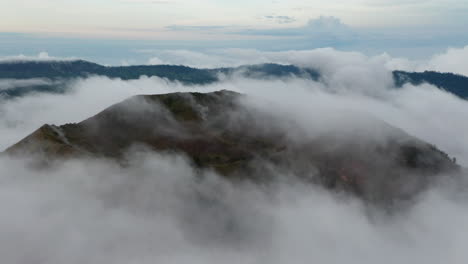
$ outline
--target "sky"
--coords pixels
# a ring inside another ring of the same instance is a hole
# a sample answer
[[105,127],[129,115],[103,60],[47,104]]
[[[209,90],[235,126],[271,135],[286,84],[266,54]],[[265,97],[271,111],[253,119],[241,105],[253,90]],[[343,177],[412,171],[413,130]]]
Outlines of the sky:
[[394,0],[331,0],[327,1],[305,0],[241,0],[237,1],[217,0],[86,0],[79,1],[63,0],[0,0],[0,18],[0,56],[6,56],[23,54],[30,55],[45,52],[64,57],[76,56],[107,64],[117,64],[131,57],[138,63],[144,61],[136,50],[157,49],[161,50],[174,49],[203,50],[209,49],[248,48],[269,51],[300,50],[328,47],[362,52],[370,56],[386,52],[392,55],[413,58],[423,58],[450,48],[461,48],[468,44],[468,32],[464,29],[468,22],[468,0],[431,0],[427,1],[413,0],[406,1]]
[[178,34],[174,28],[189,30],[199,29],[219,31],[223,33],[227,31],[235,32],[237,28],[251,27],[258,28],[282,28],[303,26],[308,20],[323,15],[341,18],[344,23],[353,27],[366,28],[436,26],[452,26],[468,21],[465,15],[468,8],[466,0],[431,0],[427,1],[415,0],[406,1],[396,0],[333,0],[327,1],[307,0],[248,0],[231,1],[223,0],[85,0],[80,1],[62,0],[3,0],[1,13],[2,21],[1,30],[7,32],[51,33],[69,35],[79,35],[93,37],[112,37],[152,39],[192,39],[200,36],[196,34]]

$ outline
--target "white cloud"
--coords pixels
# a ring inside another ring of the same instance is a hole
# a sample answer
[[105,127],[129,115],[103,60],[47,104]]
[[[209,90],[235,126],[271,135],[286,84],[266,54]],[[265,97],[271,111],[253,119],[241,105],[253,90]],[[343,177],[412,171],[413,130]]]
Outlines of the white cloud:
[[175,1],[167,0],[120,0],[121,3],[141,4],[171,4],[175,3]]
[[31,79],[0,79],[0,91],[17,87],[27,87],[39,85],[52,85],[58,83],[47,79],[38,78],[35,78]]
[[427,59],[420,60],[414,61],[404,58],[391,58],[389,55],[385,54],[381,56],[381,59],[386,60],[387,68],[394,70],[419,71],[423,71],[430,70],[428,71],[449,72],[463,75],[468,76],[468,46],[459,48],[449,48],[443,53],[437,54]]
[[468,46],[461,48],[449,48],[445,53],[436,55],[428,62],[426,68],[437,71],[444,72],[449,72],[458,73],[463,75],[468,76]]
[[44,61],[61,60],[65,60],[67,61],[72,60],[76,60],[79,58],[75,57],[66,57],[68,58],[50,56],[48,53],[43,51],[44,52],[41,52],[35,56],[29,56],[21,54],[20,55],[12,56],[8,56],[0,57],[0,62],[17,61]]
[[[207,173],[205,180],[196,180],[192,169],[182,157],[139,153],[125,169],[105,161],[69,161],[58,165],[52,170],[37,170],[26,167],[18,160],[0,159],[1,222],[0,253],[4,261],[11,263],[155,263],[271,263],[275,264],[315,262],[326,263],[424,263],[433,264],[445,261],[449,263],[464,263],[467,257],[465,246],[468,240],[459,232],[467,227],[468,207],[442,190],[435,190],[422,197],[412,210],[402,214],[390,215],[365,207],[358,201],[350,197],[340,197],[320,189],[300,184],[280,185],[275,194],[267,193],[250,185],[234,186]],[[206,207],[206,199],[213,201]]]
[[[449,48],[446,52],[434,55],[425,59],[416,60],[400,57],[393,57],[386,53],[375,56],[368,56],[357,52],[341,51],[331,48],[324,48],[311,50],[270,52],[251,49],[222,49],[206,51],[172,50],[148,50],[140,51],[141,53],[156,54],[148,62],[148,64],[165,64],[184,65],[201,68],[232,67],[249,64],[268,63],[272,63],[292,64],[303,67],[307,67],[320,70],[323,72],[332,72],[345,66],[349,67],[356,67],[356,70],[363,67],[370,70],[375,69],[380,71],[385,70],[423,71],[430,70],[428,71],[450,72],[463,75],[468,76],[468,46],[461,48]],[[355,66],[351,63],[358,63]]]

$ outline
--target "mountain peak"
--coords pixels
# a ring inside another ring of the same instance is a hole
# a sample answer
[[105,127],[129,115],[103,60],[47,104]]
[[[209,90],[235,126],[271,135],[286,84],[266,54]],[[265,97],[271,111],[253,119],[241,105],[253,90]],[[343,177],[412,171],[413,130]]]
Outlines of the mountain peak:
[[[243,95],[224,90],[210,93],[178,93],[135,96],[108,108],[94,116],[79,123],[59,126],[45,125],[18,143],[9,148],[6,152],[13,155],[34,154],[45,159],[57,159],[88,156],[108,158],[124,161],[128,152],[135,146],[144,146],[149,150],[166,153],[178,153],[187,156],[196,167],[214,170],[228,178],[259,181],[268,180],[281,170],[292,171],[299,179],[320,183],[329,188],[344,188],[358,194],[367,200],[386,201],[411,197],[429,184],[436,175],[452,171],[458,168],[448,156],[431,145],[412,137],[400,130],[380,121],[372,121],[373,125],[381,128],[357,140],[339,132],[293,139],[284,125],[284,121],[270,114],[257,111],[242,103]],[[372,133],[391,135],[386,140],[377,141]],[[270,125],[265,127],[265,119]]]

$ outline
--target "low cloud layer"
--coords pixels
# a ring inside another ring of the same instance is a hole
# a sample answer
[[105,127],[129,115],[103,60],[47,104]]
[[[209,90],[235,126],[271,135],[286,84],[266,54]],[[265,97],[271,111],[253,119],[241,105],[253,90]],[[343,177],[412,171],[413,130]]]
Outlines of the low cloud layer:
[[391,58],[388,54],[384,54],[380,56],[382,59],[386,60],[386,66],[390,69],[395,70],[416,71],[420,72],[425,71],[429,71],[448,72],[468,76],[468,65],[467,61],[468,57],[468,46],[458,48],[449,48],[443,53],[436,54],[425,60],[421,60],[417,61],[411,60],[404,58]]
[[151,54],[156,54],[148,62],[148,64],[179,64],[202,68],[208,68],[238,66],[248,64],[275,62],[277,63],[292,64],[304,67],[310,67],[316,69],[321,69],[326,67],[332,70],[336,67],[347,65],[350,68],[353,62],[370,67],[374,65],[379,68],[384,68],[388,70],[422,71],[429,70],[443,72],[450,72],[463,75],[468,76],[468,46],[460,48],[449,48],[445,52],[431,56],[426,59],[418,60],[412,60],[400,57],[394,57],[385,53],[375,56],[367,56],[361,53],[353,52],[340,51],[330,48],[296,51],[268,52],[250,49],[224,49],[207,51],[171,50],[145,50],[140,52]]
[[21,54],[20,55],[0,57],[0,64],[1,62],[22,61],[45,61],[66,60],[75,60],[78,58],[74,57],[64,58],[51,56],[46,52],[43,51],[41,52],[35,56],[29,56]]
[[435,190],[428,193],[408,212],[402,215],[390,216],[378,211],[369,211],[360,202],[349,197],[335,196],[324,190],[292,184],[280,186],[273,195],[251,185],[232,185],[208,173],[202,181],[194,179],[193,170],[183,158],[140,153],[135,155],[131,166],[123,169],[105,161],[70,161],[48,170],[39,170],[25,167],[21,161],[0,159],[0,174],[2,199],[0,252],[4,261],[18,263],[141,263],[167,262],[186,263],[299,263],[310,262],[333,263],[422,263],[464,263],[468,257],[464,249],[468,240],[459,232],[467,227],[468,211],[465,201],[449,196],[443,191]]
[[[279,183],[274,192],[249,184],[234,185],[222,180],[212,172],[206,170],[202,181],[185,157],[133,151],[128,166],[123,168],[107,160],[73,160],[44,169],[36,167],[28,161],[0,157],[1,204],[0,219],[0,255],[8,263],[168,263],[301,263],[308,262],[331,263],[465,263],[468,258],[465,248],[468,241],[463,234],[468,222],[468,201],[463,192],[446,182],[422,195],[410,210],[394,215],[369,208],[354,198],[294,182]],[[154,77],[128,81],[98,77],[75,80],[69,93],[57,95],[32,95],[0,102],[0,150],[10,146],[45,123],[60,124],[80,121],[133,95],[192,91],[207,92],[225,89],[248,94],[247,105],[276,116],[293,118],[310,135],[322,127],[343,130],[369,124],[358,121],[370,115],[435,145],[457,159],[461,165],[468,165],[468,139],[463,132],[467,130],[468,102],[429,85],[394,88],[388,63],[392,60],[384,56],[370,57],[357,53],[323,50],[267,53],[249,50],[231,50],[230,61],[291,63],[318,69],[323,75],[323,82],[301,79],[255,80],[234,76],[208,86],[186,86]],[[211,63],[221,63],[216,57]]]
[[54,82],[48,79],[36,78],[32,78],[34,79],[0,79],[0,91],[10,89],[17,88],[34,86],[41,85],[50,85],[54,84]]

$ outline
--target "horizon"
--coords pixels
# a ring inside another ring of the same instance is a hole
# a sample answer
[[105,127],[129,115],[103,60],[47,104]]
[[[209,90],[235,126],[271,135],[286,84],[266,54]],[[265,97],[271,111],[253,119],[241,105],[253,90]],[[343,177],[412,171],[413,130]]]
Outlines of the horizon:
[[116,0],[84,1],[26,0],[16,1],[0,0],[4,4],[0,12],[2,19],[0,26],[0,57],[24,55],[33,56],[43,52],[59,57],[76,57],[104,64],[145,64],[149,61],[148,54],[174,50],[180,50],[203,53],[209,50],[252,49],[263,51],[313,50],[319,48],[332,48],[342,51],[356,51],[371,57],[386,53],[393,57],[401,57],[413,60],[427,60],[432,56],[446,52],[449,48],[462,49],[468,44],[468,33],[463,26],[467,24],[468,0],[398,1],[379,0],[369,1],[363,0],[343,1],[335,0],[326,2],[297,0],[291,1],[271,1],[261,0],[232,2],[205,0],[201,1],[181,0]]

